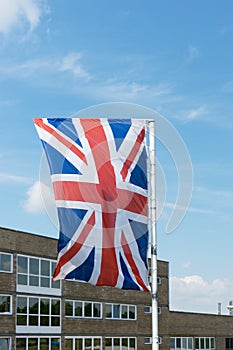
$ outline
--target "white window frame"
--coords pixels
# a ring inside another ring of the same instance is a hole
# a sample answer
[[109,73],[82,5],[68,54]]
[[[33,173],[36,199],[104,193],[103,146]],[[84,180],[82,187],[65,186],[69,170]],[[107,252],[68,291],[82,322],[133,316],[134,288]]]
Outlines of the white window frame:
[[[152,343],[152,337],[145,337],[144,340],[144,344],[147,345],[151,345]],[[158,344],[161,345],[162,343],[162,337],[158,337]]]
[[0,256],[2,255],[6,255],[10,256],[10,268],[9,272],[8,270],[4,270],[0,269],[0,272],[3,273],[13,273],[13,254],[5,252],[0,252]]
[[11,350],[12,340],[12,338],[7,336],[0,336],[0,339],[7,339],[9,341],[8,344],[8,350]]
[[[137,320],[137,307],[136,305],[128,304],[124,304],[110,303],[106,303],[105,305],[107,308],[107,304],[109,306],[111,306],[111,317],[108,317],[106,313],[105,314],[105,319],[112,320],[122,320],[133,321]],[[114,306],[119,306],[120,311],[119,312],[120,316],[118,317],[114,317]],[[122,309],[123,307],[127,307],[127,312],[128,316],[125,318],[122,317]],[[134,318],[130,318],[129,315],[130,307],[134,307],[134,312],[135,316]]]
[[[18,304],[18,298],[22,297],[27,299],[27,309],[26,313],[18,313],[16,308],[16,332],[19,333],[34,333],[32,332],[38,333],[38,332],[47,334],[50,333],[60,333],[61,331],[61,324],[62,320],[61,309],[61,299],[59,298],[54,297],[54,298],[46,296],[42,297],[29,295],[17,295],[17,302]],[[38,299],[38,313],[34,315],[35,314],[30,314],[29,309],[29,300],[31,299]],[[49,299],[49,313],[47,314],[42,314],[40,311],[40,303],[41,299]],[[60,302],[60,310],[59,315],[53,315],[52,312],[52,303],[53,299]],[[26,325],[18,325],[17,322],[17,316],[21,316],[26,316]],[[49,324],[48,326],[40,325],[40,319],[41,315],[42,317],[44,316],[49,318]],[[29,318],[30,316],[34,316],[38,317],[38,325],[30,325],[29,322]],[[59,326],[52,326],[52,317],[56,317],[60,319]],[[17,304],[16,306],[17,309]]]
[[[194,346],[196,346],[196,342],[198,339],[198,345],[199,343],[198,347],[195,347],[196,350],[206,350],[206,349],[210,350],[214,350],[216,347],[215,337],[195,337],[194,340]],[[204,348],[201,348],[201,339],[203,339],[204,343]],[[212,339],[214,343],[214,347],[211,347],[212,340],[211,342]],[[209,346],[210,347],[207,347],[207,340],[208,338]]]
[[111,344],[112,349],[110,350],[114,350],[114,339],[119,339],[120,344],[119,348],[116,349],[122,350],[126,350],[125,345],[123,349],[122,341],[123,339],[127,339],[128,344],[127,346],[127,350],[133,349],[131,348],[130,347],[130,339],[134,339],[135,341],[135,350],[137,350],[137,338],[135,337],[120,337],[114,336],[116,337],[105,337],[105,340],[110,339],[111,339],[112,346]]
[[94,350],[94,343],[95,339],[101,340],[100,341],[100,349],[102,349],[102,337],[100,336],[83,336],[85,337],[77,336],[66,336],[65,339],[65,341],[69,339],[73,340],[72,341],[72,350],[75,350],[75,340],[78,339],[82,339],[83,341],[82,347],[83,349],[81,350],[85,350],[85,340],[87,339],[91,339],[91,344],[92,342],[90,350]]
[[[52,287],[53,283],[52,278],[53,268],[53,264],[56,265],[56,260],[49,259],[41,257],[30,256],[26,255],[18,254],[17,257],[17,292],[21,292],[28,293],[29,291],[33,294],[44,294],[61,296],[61,281],[59,284],[59,288],[56,288]],[[38,274],[34,274],[30,273],[30,259],[34,259],[38,260],[39,266],[39,272]],[[19,270],[18,259],[21,257],[27,259],[27,271],[25,272],[20,272]],[[46,261],[49,262],[50,269],[50,273],[49,276],[41,274],[41,267],[42,261]],[[30,284],[30,277],[37,277],[39,281],[39,286],[34,286]],[[45,287],[41,286],[41,281],[43,277],[48,278],[49,282],[49,286]],[[27,282],[27,284],[22,284],[18,283],[18,277],[21,276],[26,276]]]
[[[19,339],[26,339],[26,349],[24,350],[28,350],[28,340],[31,339],[38,339],[38,346],[37,350],[41,349],[40,348],[40,339],[45,339],[43,338],[49,339],[49,350],[51,350],[52,346],[52,339],[59,339],[60,343],[59,348],[56,350],[61,350],[61,337],[59,336],[53,335],[47,336],[38,336],[34,335],[36,336],[16,336],[16,342],[18,338]],[[15,344],[15,349],[17,350],[17,348]]]
[[[178,350],[176,349],[183,350],[192,350],[194,347],[194,341],[193,337],[170,337],[170,342],[172,338],[173,339],[175,340],[175,347],[172,347],[172,349],[170,344],[170,350]],[[176,346],[177,340],[178,338],[180,341],[181,346],[179,347]],[[191,340],[191,347],[187,347],[189,346],[189,340]],[[184,342],[186,342],[186,346],[184,348],[183,343]]]
[[0,297],[10,297],[10,311],[8,312],[1,312],[0,310],[0,315],[12,315],[12,295],[6,294],[0,294]]
[[[90,301],[72,300],[66,299],[65,302],[65,317],[70,318],[87,318],[102,319],[102,303],[97,301]],[[82,315],[80,316],[76,316],[75,313],[75,303],[81,303],[82,305]],[[72,316],[70,315],[66,315],[66,302],[68,302],[72,304]],[[86,303],[91,304],[91,316],[85,316],[85,305]],[[94,316],[94,306],[95,304],[99,304],[100,306],[100,316]]]

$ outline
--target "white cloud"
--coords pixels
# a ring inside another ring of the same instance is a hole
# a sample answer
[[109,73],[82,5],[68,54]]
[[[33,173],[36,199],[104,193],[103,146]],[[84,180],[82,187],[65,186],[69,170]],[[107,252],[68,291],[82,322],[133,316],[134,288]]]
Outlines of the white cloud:
[[60,64],[59,70],[62,71],[69,71],[76,76],[83,78],[90,79],[91,77],[89,73],[83,68],[80,62],[80,60],[82,57],[83,56],[79,53],[77,52],[75,53],[71,53],[65,56],[62,60]]
[[166,201],[165,206],[166,208],[175,209],[175,210],[184,211],[184,212],[186,211],[191,213],[208,214],[216,214],[216,212],[208,209],[198,208],[191,207],[187,207],[180,205],[175,204],[177,203],[167,202]]
[[20,176],[10,174],[6,173],[0,173],[0,183],[2,182],[6,183],[7,182],[13,183],[11,182],[18,183],[30,183],[32,180],[28,178]]
[[199,120],[206,121],[212,120],[209,117],[209,112],[205,106],[198,106],[200,107],[184,110],[182,111],[178,114],[174,116],[177,119],[185,123],[191,122],[195,120]]
[[37,76],[37,82],[38,80],[38,75],[39,71],[42,79],[45,78],[47,84],[49,74],[56,74],[62,72],[68,72],[72,73],[74,77],[81,78],[86,81],[90,80],[91,76],[87,70],[83,66],[81,62],[81,55],[78,51],[74,53],[68,54],[63,57],[62,56],[54,58],[55,57],[42,57],[25,61],[11,66],[7,66],[1,65],[0,69],[2,76],[6,76],[15,77],[22,79],[32,78],[31,77],[36,74]]
[[191,45],[189,45],[188,50],[188,61],[191,62],[193,61],[200,56],[200,52],[198,48]]
[[[38,213],[46,211],[44,210],[48,207],[55,207],[55,203],[53,195],[49,187],[43,183],[39,181],[36,181],[29,189],[26,194],[28,198],[27,199],[23,204],[24,209],[28,212],[31,213]],[[46,208],[45,207],[44,203],[46,202]]]
[[23,25],[26,21],[29,25],[31,31],[39,24],[41,13],[41,1],[29,0],[0,0],[0,32],[4,33],[8,33],[14,28]]
[[218,302],[222,302],[222,313],[227,315],[227,306],[232,297],[233,293],[233,278],[228,278],[216,279],[210,282],[206,281],[202,276],[194,275],[179,278],[177,277],[171,277],[170,281],[171,303],[171,310],[184,311],[198,312],[211,313],[217,313],[217,308]]

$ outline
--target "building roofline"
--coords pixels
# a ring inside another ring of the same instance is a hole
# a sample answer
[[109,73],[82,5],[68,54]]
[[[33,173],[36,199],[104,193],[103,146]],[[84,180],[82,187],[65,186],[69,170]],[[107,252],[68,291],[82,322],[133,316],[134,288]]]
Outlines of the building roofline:
[[53,240],[58,241],[58,238],[53,238],[55,237],[48,236],[41,234],[31,232],[21,231],[23,230],[14,229],[5,227],[1,227],[0,225],[0,230],[9,231],[16,233],[24,234],[27,235],[36,236],[44,238]]

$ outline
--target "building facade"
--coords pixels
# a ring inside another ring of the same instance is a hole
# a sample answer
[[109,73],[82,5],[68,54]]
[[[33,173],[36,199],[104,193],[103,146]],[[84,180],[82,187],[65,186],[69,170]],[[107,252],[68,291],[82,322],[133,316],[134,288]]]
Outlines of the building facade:
[[[73,281],[59,281],[53,282],[51,278],[56,264],[57,240],[50,238],[3,228],[0,228],[0,350],[92,350],[138,350],[151,349],[151,295],[147,292],[124,290],[107,287],[96,287],[86,283],[80,283]],[[233,349],[233,317],[227,316],[169,311],[169,283],[168,262],[158,261],[158,267],[159,337],[161,350],[202,349]]]

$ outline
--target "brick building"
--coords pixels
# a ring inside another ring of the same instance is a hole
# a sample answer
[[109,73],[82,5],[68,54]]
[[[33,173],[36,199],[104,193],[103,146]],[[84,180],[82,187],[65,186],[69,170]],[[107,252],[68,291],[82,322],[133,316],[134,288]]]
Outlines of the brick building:
[[[50,238],[3,228],[0,228],[0,350],[85,350],[89,349],[124,350],[142,350],[151,349],[151,297],[150,293],[116,289],[108,287],[97,287],[84,283],[79,283],[72,281],[53,282],[51,278],[56,262],[57,240]],[[233,317],[227,316],[169,311],[169,293],[168,262],[158,261],[159,328],[160,344],[160,350],[203,349],[233,349]]]

